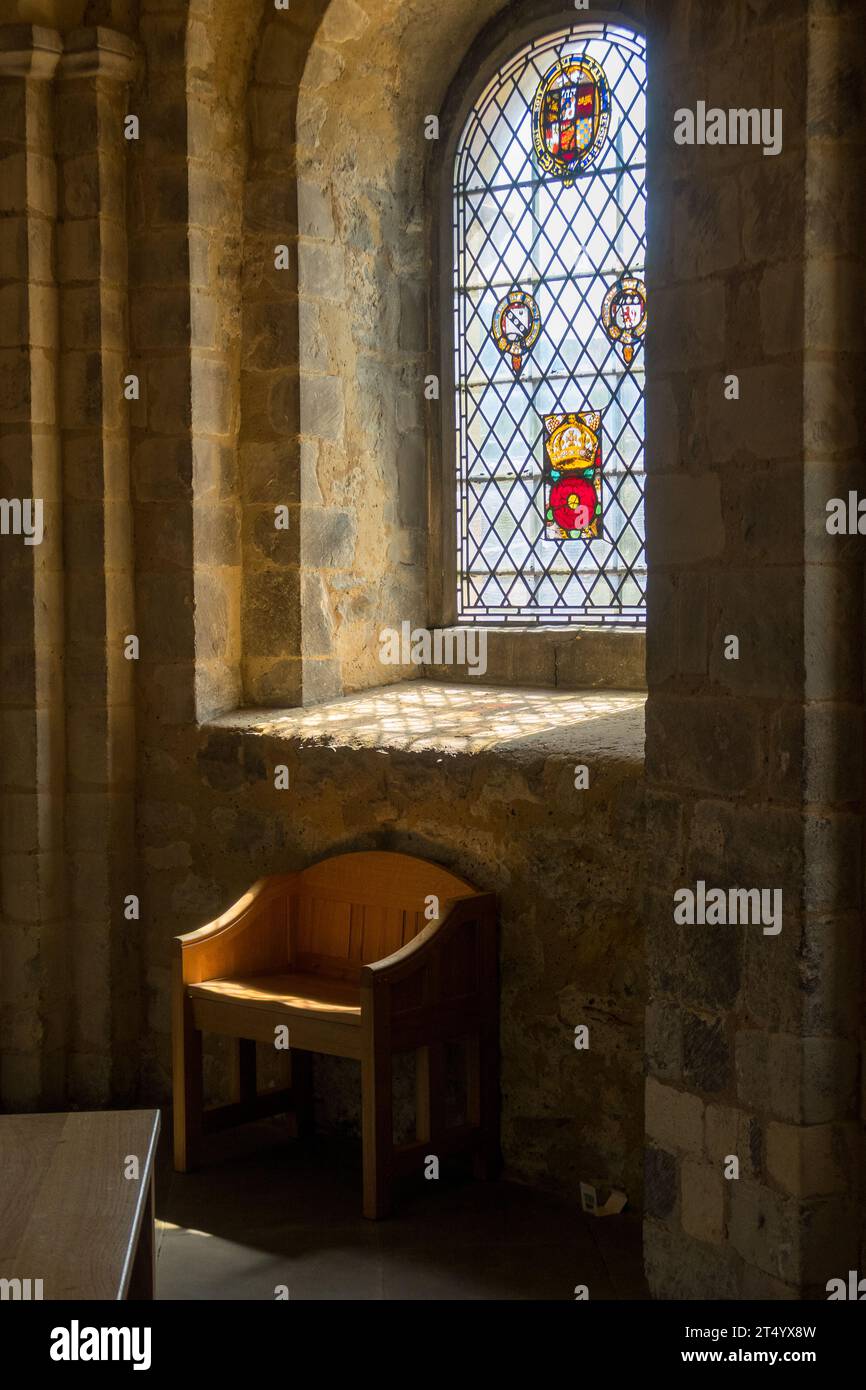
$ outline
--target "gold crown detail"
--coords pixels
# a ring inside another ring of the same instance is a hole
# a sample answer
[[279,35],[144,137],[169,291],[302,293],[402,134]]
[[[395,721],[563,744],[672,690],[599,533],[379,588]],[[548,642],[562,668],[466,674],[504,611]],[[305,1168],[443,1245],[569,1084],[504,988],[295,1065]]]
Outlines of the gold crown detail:
[[598,447],[597,434],[591,425],[597,430],[601,418],[596,414],[584,417],[548,417],[546,422],[550,435],[547,447],[551,466],[557,469],[584,467],[595,463]]

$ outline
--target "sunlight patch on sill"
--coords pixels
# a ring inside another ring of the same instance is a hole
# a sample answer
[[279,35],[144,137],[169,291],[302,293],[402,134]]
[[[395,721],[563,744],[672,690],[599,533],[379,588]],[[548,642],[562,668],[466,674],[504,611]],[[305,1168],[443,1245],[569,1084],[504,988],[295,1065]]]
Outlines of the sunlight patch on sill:
[[416,750],[433,749],[451,753],[482,752],[507,746],[570,734],[579,738],[584,727],[603,721],[632,723],[635,711],[642,711],[647,696],[641,692],[612,692],[531,690],[446,684],[426,681],[410,681],[349,696],[318,707],[285,711],[240,711],[211,721],[212,726],[247,730],[263,735],[331,745]]

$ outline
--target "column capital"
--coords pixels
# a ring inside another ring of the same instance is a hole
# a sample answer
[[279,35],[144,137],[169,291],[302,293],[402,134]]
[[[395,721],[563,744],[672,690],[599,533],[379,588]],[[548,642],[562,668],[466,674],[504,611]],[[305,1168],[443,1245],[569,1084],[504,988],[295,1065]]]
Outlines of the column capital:
[[34,80],[50,80],[54,74],[63,49],[63,42],[59,32],[42,26],[20,25],[0,25],[0,79],[15,77]]
[[59,69],[60,79],[99,77],[113,78],[119,82],[129,81],[133,75],[138,51],[134,41],[121,32],[102,26],[75,29],[67,35]]

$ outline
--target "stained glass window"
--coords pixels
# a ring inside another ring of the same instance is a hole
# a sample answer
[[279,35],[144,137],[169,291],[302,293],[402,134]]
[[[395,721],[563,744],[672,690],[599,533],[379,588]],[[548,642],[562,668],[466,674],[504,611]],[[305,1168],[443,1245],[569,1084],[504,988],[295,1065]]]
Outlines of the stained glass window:
[[505,625],[643,624],[645,614],[643,341],[648,322],[645,276],[645,47],[643,37],[619,25],[596,23],[564,28],[527,46],[502,67],[475,103],[457,146],[454,170],[453,346],[456,455],[457,621]]

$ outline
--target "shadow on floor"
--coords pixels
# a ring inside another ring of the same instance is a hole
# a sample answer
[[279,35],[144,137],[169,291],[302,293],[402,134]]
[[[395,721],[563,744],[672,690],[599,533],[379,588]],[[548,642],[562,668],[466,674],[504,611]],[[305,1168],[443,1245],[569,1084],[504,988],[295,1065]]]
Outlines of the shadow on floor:
[[211,1141],[207,1164],[192,1174],[173,1174],[167,1153],[162,1152],[157,1181],[158,1247],[157,1298],[168,1300],[274,1300],[276,1286],[286,1286],[292,1300],[355,1300],[574,1299],[575,1285],[586,1284],[591,1300],[649,1298],[642,1272],[640,1222],[633,1216],[586,1218],[575,1204],[508,1182],[478,1183],[457,1174],[435,1181],[398,1185],[394,1215],[384,1222],[367,1222],[360,1214],[360,1154],[357,1146],[338,1140],[287,1141],[281,1128],[264,1125]]

